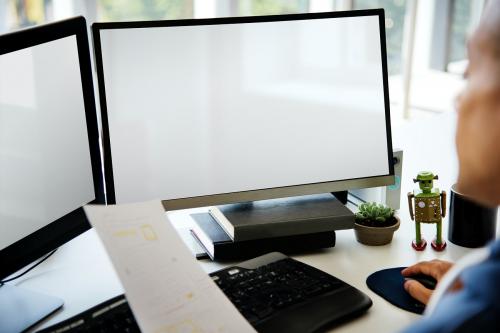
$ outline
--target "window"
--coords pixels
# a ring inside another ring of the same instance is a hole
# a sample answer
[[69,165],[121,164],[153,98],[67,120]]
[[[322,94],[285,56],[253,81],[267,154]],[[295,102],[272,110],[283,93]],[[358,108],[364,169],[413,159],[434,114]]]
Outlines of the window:
[[309,6],[309,1],[305,0],[237,0],[237,11],[238,15],[263,15],[282,14],[301,13],[308,12]]
[[27,0],[23,1],[17,0],[18,1],[8,0],[0,0],[0,33],[19,28],[22,28],[42,23],[46,20],[46,8],[44,0]]
[[449,62],[457,61],[466,59],[466,39],[468,36],[468,30],[470,25],[471,19],[471,4],[470,0],[457,0],[453,2],[452,20],[450,30],[451,28],[450,37],[450,45]]
[[119,1],[109,0],[0,0],[0,33],[77,15],[84,15],[90,23],[94,21],[120,21],[174,19],[192,18],[194,11],[194,0],[123,0]]
[[144,0],[140,1],[134,0],[121,0],[119,3],[115,0],[97,0],[99,20],[104,21],[145,20],[178,19],[187,18],[193,18],[193,0]]
[[386,35],[388,66],[388,70],[390,75],[402,73],[402,47],[404,31],[404,27],[406,7],[406,0],[355,0],[353,6],[354,9],[384,8],[386,17],[385,21]]
[[89,23],[100,21],[148,20],[197,18],[204,17],[283,14],[356,9],[385,8],[386,22],[385,20],[390,93],[393,113],[397,118],[400,114],[409,117],[411,108],[412,115],[453,110],[453,99],[464,83],[461,76],[467,64],[466,41],[471,31],[478,23],[485,4],[488,0],[449,0],[429,1],[407,0],[140,0],[0,0],[0,33],[20,28],[77,15],[84,15]]
[[452,4],[452,13],[449,38],[449,50],[447,56],[447,61],[446,70],[451,73],[459,74],[460,75],[464,73],[467,62],[467,55],[466,42],[472,27],[477,24],[474,19],[474,15],[477,5],[477,1],[461,0],[455,0]]

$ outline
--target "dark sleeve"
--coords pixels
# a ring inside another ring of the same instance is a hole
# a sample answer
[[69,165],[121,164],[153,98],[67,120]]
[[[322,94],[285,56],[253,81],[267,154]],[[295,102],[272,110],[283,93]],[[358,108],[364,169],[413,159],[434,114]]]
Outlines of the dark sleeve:
[[454,333],[458,333],[481,332],[479,333],[488,332],[493,332],[497,333],[500,332],[500,327],[499,323],[500,315],[493,307],[489,307],[477,315],[468,318]]

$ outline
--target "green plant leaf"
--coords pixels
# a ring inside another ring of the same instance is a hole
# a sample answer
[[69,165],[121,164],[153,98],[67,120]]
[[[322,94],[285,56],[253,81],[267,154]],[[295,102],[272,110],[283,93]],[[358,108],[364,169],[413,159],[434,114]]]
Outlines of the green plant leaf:
[[386,205],[374,202],[368,202],[358,205],[359,212],[355,215],[356,219],[363,220],[371,220],[380,222],[384,222],[394,216],[394,209],[386,206]]

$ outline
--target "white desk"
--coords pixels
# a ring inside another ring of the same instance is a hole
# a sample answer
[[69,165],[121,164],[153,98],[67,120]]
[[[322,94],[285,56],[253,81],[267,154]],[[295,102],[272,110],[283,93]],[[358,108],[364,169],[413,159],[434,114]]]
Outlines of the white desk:
[[[345,324],[335,329],[336,332],[389,332],[398,331],[419,318],[419,316],[396,308],[369,290],[365,283],[366,277],[373,272],[385,268],[409,265],[418,261],[436,258],[455,261],[470,250],[449,243],[444,252],[437,253],[428,246],[424,252],[416,252],[411,247],[411,241],[414,237],[414,224],[409,218],[406,195],[415,186],[411,180],[420,170],[429,169],[440,175],[438,186],[448,191],[456,176],[456,161],[454,157],[454,114],[447,114],[430,119],[429,123],[421,122],[393,129],[393,145],[404,149],[402,202],[399,214],[401,218],[401,227],[396,233],[391,244],[379,247],[368,247],[356,242],[353,230],[337,231],[337,244],[333,249],[297,256],[295,258],[338,277],[366,293],[373,301],[373,305],[365,315],[358,319]],[[65,307],[36,328],[42,328],[56,323],[123,292],[122,287],[101,244],[94,231],[90,230],[64,245],[49,259],[17,282],[19,286],[61,297],[65,300]],[[435,225],[423,225],[422,231],[425,238],[431,240],[435,235]],[[204,260],[200,264],[208,273],[221,268],[219,264]],[[190,223],[189,217],[176,211],[173,219],[184,219],[185,223]],[[443,235],[447,238],[447,219],[444,220]]]

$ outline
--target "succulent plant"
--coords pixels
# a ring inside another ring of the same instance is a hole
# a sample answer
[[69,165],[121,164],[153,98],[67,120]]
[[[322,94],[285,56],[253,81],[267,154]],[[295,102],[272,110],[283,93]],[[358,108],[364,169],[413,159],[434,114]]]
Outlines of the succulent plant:
[[394,209],[393,209],[382,204],[378,204],[374,202],[366,202],[368,203],[363,203],[358,206],[359,211],[355,215],[356,222],[363,224],[366,224],[366,222],[371,222],[377,224],[383,224],[390,221],[394,216]]

